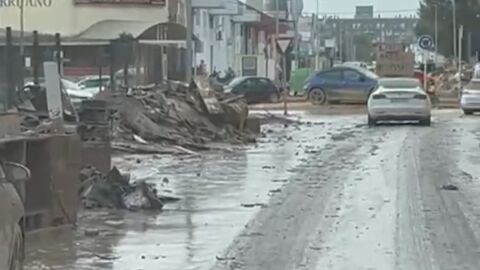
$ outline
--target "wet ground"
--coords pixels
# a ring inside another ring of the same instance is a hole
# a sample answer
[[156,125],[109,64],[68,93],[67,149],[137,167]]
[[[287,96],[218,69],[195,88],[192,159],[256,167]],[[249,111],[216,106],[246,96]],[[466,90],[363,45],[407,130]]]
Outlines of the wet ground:
[[[145,179],[171,191],[182,200],[166,206],[163,212],[131,212],[109,211],[81,212],[78,230],[37,234],[28,238],[27,269],[110,269],[114,270],[161,269],[276,269],[347,269],[480,269],[479,245],[480,233],[479,168],[480,116],[462,117],[459,111],[435,111],[432,128],[410,125],[390,125],[367,129],[364,114],[326,115],[313,111],[296,113],[302,120],[302,124],[274,123],[264,127],[266,138],[261,138],[256,146],[206,153],[199,156],[172,157],[162,156],[138,156],[116,157],[114,162],[121,170],[130,172],[133,179]],[[98,228],[99,236],[84,236],[88,228]]]

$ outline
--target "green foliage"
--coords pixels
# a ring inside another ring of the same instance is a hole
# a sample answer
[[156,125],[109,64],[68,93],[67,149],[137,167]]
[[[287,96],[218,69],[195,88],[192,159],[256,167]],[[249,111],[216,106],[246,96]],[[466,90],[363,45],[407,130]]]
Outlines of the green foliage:
[[374,60],[373,53],[374,53],[372,41],[373,37],[371,35],[365,34],[358,34],[353,37],[353,41],[356,47],[356,60],[365,62],[369,62],[373,60]]
[[446,56],[453,56],[453,1],[455,1],[455,6],[457,23],[457,27],[464,25],[464,33],[470,32],[474,32],[480,23],[480,1],[474,0],[422,0],[420,4],[419,13],[420,19],[416,29],[417,36],[428,34],[434,36],[435,30],[435,9],[437,9],[438,27],[438,49],[440,53]]

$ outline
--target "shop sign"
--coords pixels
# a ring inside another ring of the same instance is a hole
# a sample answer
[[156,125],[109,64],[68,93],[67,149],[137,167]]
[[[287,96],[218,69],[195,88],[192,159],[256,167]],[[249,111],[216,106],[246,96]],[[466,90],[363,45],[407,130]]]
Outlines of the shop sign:
[[51,7],[53,2],[56,1],[60,1],[58,0],[0,0],[0,8],[5,7],[21,7],[22,5],[22,1],[24,7],[35,8],[46,8]]

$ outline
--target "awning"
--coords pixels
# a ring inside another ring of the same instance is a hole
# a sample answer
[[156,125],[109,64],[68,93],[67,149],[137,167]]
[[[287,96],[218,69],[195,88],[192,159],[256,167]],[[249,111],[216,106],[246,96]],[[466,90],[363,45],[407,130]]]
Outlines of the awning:
[[[86,43],[91,42],[92,44],[100,42],[107,42],[118,39],[122,35],[128,35],[135,39],[144,43],[149,43],[144,41],[158,41],[162,40],[161,44],[169,44],[168,40],[172,40],[171,45],[178,45],[179,41],[186,39],[186,30],[184,26],[179,24],[166,22],[137,21],[125,20],[105,20],[95,23],[79,34],[65,39],[66,42],[73,42]],[[193,39],[198,40],[194,34]]]
[[136,39],[146,31],[159,23],[157,22],[133,21],[121,20],[106,20],[95,23],[88,28],[79,34],[72,37],[72,39],[81,40],[114,40],[119,38],[123,34],[127,34],[131,36]]

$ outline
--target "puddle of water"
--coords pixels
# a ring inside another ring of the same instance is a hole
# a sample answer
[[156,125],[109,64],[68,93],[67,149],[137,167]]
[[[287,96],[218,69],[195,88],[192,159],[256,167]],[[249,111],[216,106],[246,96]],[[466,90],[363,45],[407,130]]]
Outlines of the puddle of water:
[[[272,180],[289,179],[289,169],[297,166],[306,156],[299,146],[299,142],[311,139],[318,131],[317,127],[308,126],[284,128],[282,124],[267,127],[275,131],[255,146],[234,152],[218,152],[205,153],[200,156],[183,158],[163,156],[127,156],[114,158],[114,162],[121,171],[130,173],[132,180],[141,179],[159,185],[166,185],[181,199],[178,203],[167,204],[162,212],[133,212],[108,210],[88,211],[80,213],[78,230],[73,232],[66,230],[40,234],[28,238],[26,270],[48,269],[91,270],[125,270],[140,269],[144,270],[175,269],[181,270],[208,269],[222,252],[258,210],[258,207],[248,208],[240,205],[255,203],[268,203],[270,190],[279,188],[285,182]],[[99,236],[85,237],[86,228],[95,228],[99,230]],[[315,142],[308,142],[317,146],[327,142],[328,136],[324,140],[320,139]],[[169,179],[168,184],[163,181],[165,177]]]
[[[114,163],[121,171],[131,173],[131,180],[145,180],[158,185],[160,189],[169,189],[182,200],[172,204],[167,204],[162,212],[149,211],[143,212],[134,212],[111,210],[85,211],[80,213],[78,228],[75,232],[67,230],[38,234],[27,239],[27,270],[94,270],[160,270],[165,269],[186,270],[209,269],[220,254],[243,229],[245,224],[258,212],[258,207],[242,207],[242,204],[258,204],[268,203],[270,190],[280,188],[295,170],[308,160],[309,155],[313,155],[328,145],[334,146],[331,135],[337,133],[341,133],[364,122],[362,117],[322,117],[302,114],[293,117],[301,117],[303,122],[312,121],[301,125],[272,124],[264,126],[264,130],[272,130],[265,138],[261,138],[256,146],[240,148],[232,152],[216,151],[193,157],[177,157],[154,155],[146,156],[133,155],[114,158]],[[97,228],[100,235],[92,237],[84,236],[87,228]]]

